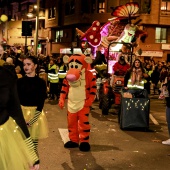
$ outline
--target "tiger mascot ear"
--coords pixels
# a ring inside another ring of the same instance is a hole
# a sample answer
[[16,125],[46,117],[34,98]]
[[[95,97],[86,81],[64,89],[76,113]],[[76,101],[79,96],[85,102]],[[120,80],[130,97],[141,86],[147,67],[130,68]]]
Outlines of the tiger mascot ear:
[[69,61],[69,56],[68,55],[64,55],[63,57],[63,61],[66,65]]
[[91,64],[92,62],[92,58],[89,56],[90,57],[86,56],[84,60],[87,62],[85,63]]

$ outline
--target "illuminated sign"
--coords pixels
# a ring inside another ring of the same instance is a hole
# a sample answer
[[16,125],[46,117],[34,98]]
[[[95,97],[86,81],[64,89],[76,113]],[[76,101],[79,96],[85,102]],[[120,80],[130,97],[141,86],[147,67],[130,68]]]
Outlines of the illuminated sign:
[[163,55],[163,51],[142,51],[142,53],[143,54],[139,55],[138,52],[134,53],[138,56],[150,56],[157,57],[162,57]]

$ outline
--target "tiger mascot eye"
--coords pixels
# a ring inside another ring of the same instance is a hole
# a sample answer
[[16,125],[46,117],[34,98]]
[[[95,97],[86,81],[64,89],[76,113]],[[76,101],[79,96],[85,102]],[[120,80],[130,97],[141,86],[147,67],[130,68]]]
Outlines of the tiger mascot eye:
[[60,94],[59,105],[61,109],[64,107],[65,98],[68,97],[67,104],[67,116],[69,135],[70,141],[66,142],[64,145],[65,148],[74,148],[79,147],[79,150],[85,152],[90,150],[89,138],[90,132],[89,116],[90,108],[95,98],[96,94],[96,79],[92,73],[87,69],[88,65],[93,61],[90,57],[87,57],[83,54],[75,54],[69,57],[65,55],[63,58],[64,63],[67,63],[69,68],[67,72],[66,77],[63,81],[62,89],[61,90]]

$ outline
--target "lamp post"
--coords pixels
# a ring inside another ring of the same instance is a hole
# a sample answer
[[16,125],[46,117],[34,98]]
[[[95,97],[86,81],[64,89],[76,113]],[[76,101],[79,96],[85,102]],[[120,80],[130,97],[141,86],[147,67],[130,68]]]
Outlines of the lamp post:
[[39,23],[39,8],[40,0],[37,0],[37,6],[36,15],[36,19],[35,32],[35,41],[34,46],[35,56],[37,56],[38,42],[38,37]]

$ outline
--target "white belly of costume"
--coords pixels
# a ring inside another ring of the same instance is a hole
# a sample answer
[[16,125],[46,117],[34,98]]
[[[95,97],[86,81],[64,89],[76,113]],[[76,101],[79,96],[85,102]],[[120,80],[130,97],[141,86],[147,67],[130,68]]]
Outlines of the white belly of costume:
[[69,90],[68,97],[68,111],[72,113],[75,113],[82,109],[84,106],[85,101],[86,97],[86,93],[85,86],[86,85],[85,80],[81,80],[81,82],[80,86],[76,87],[71,87],[71,85]]

